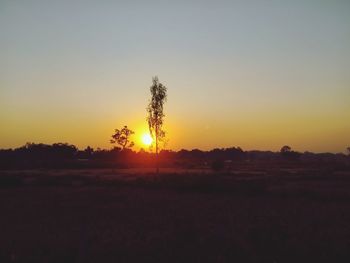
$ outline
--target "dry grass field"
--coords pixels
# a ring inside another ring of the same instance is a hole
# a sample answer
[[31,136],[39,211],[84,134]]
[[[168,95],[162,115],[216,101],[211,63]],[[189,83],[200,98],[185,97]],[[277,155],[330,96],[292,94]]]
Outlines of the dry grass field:
[[0,262],[209,262],[350,262],[350,171],[336,171],[320,169],[285,169],[261,171],[236,171],[228,173],[214,173],[208,170],[193,170],[163,169],[158,177],[154,175],[152,170],[139,169],[121,170],[106,169],[102,170],[52,170],[0,171]]

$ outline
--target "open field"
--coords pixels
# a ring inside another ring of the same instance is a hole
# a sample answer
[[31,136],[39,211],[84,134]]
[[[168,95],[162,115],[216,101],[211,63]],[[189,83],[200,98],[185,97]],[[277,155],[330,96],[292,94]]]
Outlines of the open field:
[[214,173],[209,170],[193,170],[163,169],[161,176],[155,176],[152,170],[139,169],[119,170],[56,170],[0,171],[0,262],[226,262],[302,262],[350,262],[350,171],[321,169],[284,169]]

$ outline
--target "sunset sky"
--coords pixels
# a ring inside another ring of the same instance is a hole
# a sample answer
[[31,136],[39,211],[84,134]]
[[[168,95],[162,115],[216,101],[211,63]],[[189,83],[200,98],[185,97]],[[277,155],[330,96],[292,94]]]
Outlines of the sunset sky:
[[101,0],[97,1],[0,0],[0,148],[18,147],[28,142],[44,143],[67,142],[84,149],[88,144],[93,147],[110,148],[109,138],[115,129],[127,125],[136,132],[134,139],[139,149],[143,132],[147,132],[146,108],[150,95],[149,88],[155,75],[168,89],[168,101],[165,106],[165,126],[169,140],[167,147],[174,150],[198,148],[203,150],[219,147],[239,146],[246,150],[278,150],[286,144],[299,151],[342,152],[350,145],[350,1],[297,0],[291,1],[194,1],[119,1]]

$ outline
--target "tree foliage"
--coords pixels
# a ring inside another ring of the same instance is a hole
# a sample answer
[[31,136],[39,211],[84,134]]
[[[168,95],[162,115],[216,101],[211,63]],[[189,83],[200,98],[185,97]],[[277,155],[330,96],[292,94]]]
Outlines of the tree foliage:
[[[167,89],[164,85],[159,82],[158,77],[153,77],[153,84],[150,88],[151,96],[147,109],[148,114],[147,119],[148,124],[150,133],[155,142],[156,154],[156,158],[158,158],[159,142],[165,142],[165,132],[163,128],[164,119],[165,115],[163,111],[164,105],[167,99]],[[157,161],[157,173],[158,171],[158,163]]]
[[164,85],[159,82],[158,77],[153,77],[153,84],[150,88],[151,95],[151,99],[147,108],[148,115],[147,120],[149,128],[150,133],[156,144],[156,152],[158,152],[159,142],[164,141],[165,137],[165,132],[163,128],[164,119],[165,115],[163,111],[164,105],[166,101],[167,97],[167,89]]
[[280,151],[281,155],[282,156],[287,159],[290,160],[295,160],[300,159],[298,158],[302,155],[299,152],[293,151],[291,147],[286,145],[282,147]]
[[285,153],[291,152],[291,150],[292,150],[290,146],[286,145],[284,146],[280,149],[280,151],[282,154]]
[[130,139],[130,138],[134,133],[134,131],[133,131],[126,126],[125,126],[121,129],[115,129],[115,133],[111,136],[113,138],[109,141],[113,144],[115,143],[119,144],[122,148],[124,151],[124,149],[129,147],[130,148],[134,146],[134,144]]

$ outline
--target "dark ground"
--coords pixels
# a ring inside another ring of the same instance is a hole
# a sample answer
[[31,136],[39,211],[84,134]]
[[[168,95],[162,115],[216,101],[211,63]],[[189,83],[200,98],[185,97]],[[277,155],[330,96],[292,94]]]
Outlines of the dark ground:
[[301,171],[274,171],[259,173],[206,174],[200,171],[164,174],[158,177],[142,172],[110,171],[69,171],[42,171],[0,172],[0,262],[207,262],[350,262],[350,173],[346,171],[315,170]]

